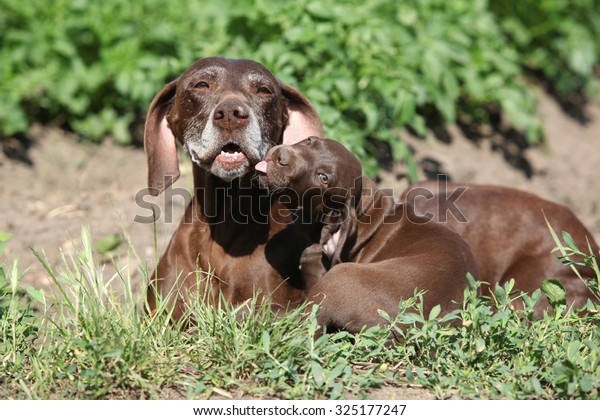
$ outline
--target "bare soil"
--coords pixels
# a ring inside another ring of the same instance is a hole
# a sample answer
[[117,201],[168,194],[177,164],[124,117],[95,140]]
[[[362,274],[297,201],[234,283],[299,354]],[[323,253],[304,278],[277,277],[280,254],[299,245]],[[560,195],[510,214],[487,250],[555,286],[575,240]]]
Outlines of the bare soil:
[[[0,232],[7,232],[13,235],[1,260],[8,261],[18,258],[21,270],[26,269],[22,284],[49,288],[50,282],[41,264],[37,261],[30,248],[45,253],[51,265],[61,267],[61,252],[69,256],[81,245],[81,226],[89,226],[94,241],[110,235],[128,235],[137,255],[124,243],[113,254],[130,273],[139,289],[141,277],[139,267],[152,266],[155,257],[153,224],[135,222],[135,216],[147,217],[151,214],[146,205],[140,206],[135,197],[146,185],[146,164],[143,150],[139,147],[120,147],[108,140],[100,144],[82,145],[73,134],[51,127],[35,126],[22,138],[0,138]],[[572,208],[588,227],[596,239],[600,239],[600,99],[579,107],[576,117],[564,110],[554,98],[539,91],[539,111],[546,135],[545,146],[529,147],[518,132],[500,126],[474,129],[467,124],[454,125],[445,130],[433,129],[429,139],[419,139],[405,132],[403,136],[413,149],[423,177],[432,177],[439,173],[447,173],[453,181],[506,185],[529,191]],[[144,201],[157,203],[163,213],[155,226],[158,254],[162,253],[178,224],[185,206],[185,194],[173,196],[171,204],[167,205],[165,196]],[[379,176],[380,185],[395,188],[398,196],[407,185],[404,165],[391,163]],[[432,398],[430,393],[421,389],[388,387],[373,391],[373,399],[416,398]],[[183,159],[182,178],[174,186],[182,191],[191,189],[190,165]],[[115,272],[106,258],[105,274],[108,279]]]

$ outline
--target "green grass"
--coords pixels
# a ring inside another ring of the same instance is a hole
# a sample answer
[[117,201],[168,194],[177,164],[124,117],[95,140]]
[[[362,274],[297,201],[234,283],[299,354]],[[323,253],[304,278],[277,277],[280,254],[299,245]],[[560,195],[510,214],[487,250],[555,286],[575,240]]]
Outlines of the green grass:
[[[496,288],[493,300],[479,296],[478,288],[483,286],[471,279],[460,309],[443,317],[435,307],[429,314],[422,313],[422,292],[400,303],[398,316],[381,315],[391,321],[390,327],[371,329],[355,335],[342,332],[314,338],[317,328],[313,306],[305,305],[282,316],[274,315],[267,305],[258,305],[255,299],[236,309],[221,301],[216,309],[203,304],[200,295],[189,309],[197,320],[194,328],[187,330],[173,328],[164,314],[149,318],[143,313],[143,291],[135,294],[130,275],[119,274],[103,279],[103,272],[96,264],[89,231],[82,230],[83,244],[75,256],[66,258],[59,271],[40,258],[54,283],[55,293],[19,288],[20,274],[16,263],[0,273],[0,398],[67,398],[71,399],[142,398],[205,398],[224,392],[261,398],[358,398],[366,396],[371,388],[387,384],[415,384],[439,398],[522,398],[597,399],[600,386],[600,326],[599,305],[589,302],[585,315],[555,299],[553,310],[541,319],[533,319],[533,305],[544,296],[539,291],[527,297],[524,310],[515,310],[511,302],[519,296],[512,283]],[[394,346],[385,345],[391,331],[404,338]],[[142,268],[142,278],[148,279],[147,272]],[[597,278],[589,284],[597,289]]]

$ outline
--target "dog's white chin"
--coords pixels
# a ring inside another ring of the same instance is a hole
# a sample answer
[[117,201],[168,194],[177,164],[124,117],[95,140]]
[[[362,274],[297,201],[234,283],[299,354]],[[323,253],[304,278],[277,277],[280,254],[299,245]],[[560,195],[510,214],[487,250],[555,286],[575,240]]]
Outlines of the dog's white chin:
[[191,153],[191,157],[192,163],[220,178],[228,182],[245,175],[250,172],[251,165],[249,160],[245,154],[241,154],[235,159],[225,157],[225,158],[217,156],[212,162],[198,158],[197,154]]

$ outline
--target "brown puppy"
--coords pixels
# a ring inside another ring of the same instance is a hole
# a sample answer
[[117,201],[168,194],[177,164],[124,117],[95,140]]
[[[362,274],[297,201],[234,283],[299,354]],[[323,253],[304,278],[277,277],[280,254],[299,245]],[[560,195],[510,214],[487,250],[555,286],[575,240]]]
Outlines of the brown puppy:
[[363,175],[360,164],[352,154],[335,141],[313,137],[293,145],[275,147],[267,154],[266,161],[256,166],[262,172],[261,181],[271,189],[283,195],[289,206],[300,206],[305,221],[307,213],[312,216],[311,224],[317,222],[313,216],[320,215],[323,226],[320,243],[307,249],[303,255],[302,272],[306,276],[309,289],[309,298],[320,303],[318,321],[329,328],[339,328],[354,332],[366,327],[384,323],[377,310],[383,310],[393,316],[397,313],[400,298],[412,298],[415,289],[428,290],[424,297],[424,309],[427,313],[438,303],[445,312],[453,308],[453,301],[461,301],[468,271],[478,278],[478,269],[467,244],[456,234],[438,224],[428,223],[414,215],[410,207],[396,202],[390,193],[376,188],[373,182]]
[[[322,132],[320,121],[311,104],[301,93],[277,80],[264,66],[252,61],[212,57],[197,61],[175,80],[167,84],[155,97],[148,112],[145,129],[145,145],[149,170],[148,177],[151,194],[158,195],[179,176],[176,142],[181,143],[193,162],[195,195],[169,245],[158,264],[148,291],[148,302],[151,312],[156,309],[158,297],[167,298],[175,320],[184,313],[186,296],[198,286],[207,289],[209,299],[216,299],[220,292],[231,303],[236,304],[251,298],[254,292],[271,293],[273,304],[282,307],[304,301],[305,292],[298,269],[300,255],[306,244],[289,217],[279,212],[281,205],[274,202],[252,182],[253,166],[263,159],[270,148],[276,144],[293,142]],[[206,272],[211,272],[210,283],[205,282]]]
[[[546,223],[544,216],[559,235],[561,231],[569,232],[580,249],[587,252],[589,242],[597,257],[599,248],[590,233],[570,210],[563,206],[543,199],[535,195],[506,187],[454,184],[443,181],[427,181],[415,185],[403,193],[402,200],[414,206],[417,213],[440,223],[461,235],[470,246],[478,264],[482,280],[494,284],[515,278],[517,289],[530,293],[539,288],[543,280],[555,278],[561,280],[567,291],[567,303],[583,306],[589,298],[593,298],[592,293],[568,266],[563,265],[551,251],[556,247]],[[593,276],[593,271],[587,267],[578,267],[584,278]],[[540,316],[547,305],[539,305],[535,314]]]

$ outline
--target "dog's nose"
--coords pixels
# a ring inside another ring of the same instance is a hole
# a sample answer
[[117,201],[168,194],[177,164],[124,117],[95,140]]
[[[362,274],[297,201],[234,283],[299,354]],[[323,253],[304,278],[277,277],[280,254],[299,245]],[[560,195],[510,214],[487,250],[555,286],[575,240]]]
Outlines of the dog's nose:
[[249,111],[246,105],[241,100],[232,98],[220,103],[215,109],[213,115],[214,124],[223,129],[228,129],[230,130],[242,127],[248,123]]

